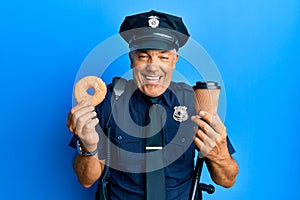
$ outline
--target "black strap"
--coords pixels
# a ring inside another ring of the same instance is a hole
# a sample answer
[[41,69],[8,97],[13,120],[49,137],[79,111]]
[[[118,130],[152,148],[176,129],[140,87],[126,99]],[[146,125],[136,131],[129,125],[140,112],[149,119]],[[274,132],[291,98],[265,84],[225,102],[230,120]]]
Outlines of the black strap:
[[124,93],[126,86],[127,80],[123,78],[119,77],[114,77],[112,82],[114,97],[115,95],[115,100],[117,101],[120,96]]

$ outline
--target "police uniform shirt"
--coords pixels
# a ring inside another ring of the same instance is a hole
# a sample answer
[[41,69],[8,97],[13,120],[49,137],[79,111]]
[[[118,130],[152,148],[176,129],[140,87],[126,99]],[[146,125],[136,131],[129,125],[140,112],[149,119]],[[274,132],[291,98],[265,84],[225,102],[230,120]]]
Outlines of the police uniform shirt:
[[[101,128],[105,133],[98,131],[100,136],[99,147],[99,159],[107,159],[107,146],[106,127],[110,127],[110,147],[110,199],[134,199],[136,200],[145,198],[145,141],[145,130],[144,128],[147,124],[148,111],[151,106],[150,100],[142,93],[137,89],[134,82],[131,80],[126,83],[125,91],[117,101],[114,100],[112,85],[108,85],[107,90],[107,94],[105,100],[100,104],[96,108]],[[190,119],[191,115],[195,115],[194,106],[194,96],[192,88],[184,83],[176,83],[172,82],[168,89],[162,95],[158,102],[166,111],[166,121],[161,131],[162,137],[164,167],[166,186],[167,199],[186,200],[188,198],[191,185],[194,166],[195,148],[193,141],[194,134],[193,129],[195,125]],[[228,151],[232,154],[234,150],[229,140],[227,140]],[[110,113],[112,117],[109,119]],[[112,105],[113,109],[111,114]]]

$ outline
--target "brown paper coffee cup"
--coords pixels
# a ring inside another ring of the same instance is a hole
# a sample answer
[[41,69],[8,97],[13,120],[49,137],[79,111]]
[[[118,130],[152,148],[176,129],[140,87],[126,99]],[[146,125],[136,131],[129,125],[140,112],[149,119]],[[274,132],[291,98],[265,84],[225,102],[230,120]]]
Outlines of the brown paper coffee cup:
[[220,86],[218,86],[218,83],[214,82],[197,82],[195,86],[193,86],[194,91],[195,105],[195,109],[197,114],[199,114],[200,111],[205,111],[213,115],[217,114],[219,96],[220,92]]

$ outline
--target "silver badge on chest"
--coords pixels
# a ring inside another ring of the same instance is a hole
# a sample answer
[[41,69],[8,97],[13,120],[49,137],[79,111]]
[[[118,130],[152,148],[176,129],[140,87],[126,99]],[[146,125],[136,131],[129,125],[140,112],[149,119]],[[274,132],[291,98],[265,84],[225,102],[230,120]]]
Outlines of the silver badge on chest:
[[185,106],[175,106],[174,108],[173,119],[179,122],[182,122],[187,120],[188,118],[187,107]]
[[158,21],[159,17],[155,16],[149,16],[151,17],[147,17],[149,18],[148,23],[150,27],[155,28],[159,26],[159,19]]

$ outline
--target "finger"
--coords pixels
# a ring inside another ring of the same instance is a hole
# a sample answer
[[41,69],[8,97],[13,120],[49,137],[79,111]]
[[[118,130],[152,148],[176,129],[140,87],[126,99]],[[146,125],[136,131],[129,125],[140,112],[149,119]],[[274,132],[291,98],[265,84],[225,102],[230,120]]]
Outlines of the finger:
[[76,112],[84,107],[86,107],[91,106],[88,101],[83,101],[77,104],[77,105],[73,107],[69,113],[69,117],[71,114],[71,116]]
[[96,117],[97,113],[94,111],[92,112],[88,112],[81,115],[78,119],[76,123],[75,131],[78,136],[80,137],[82,134],[82,130],[85,125],[89,123],[90,123],[90,121]]
[[216,144],[216,138],[212,137],[212,138],[208,136],[205,132],[200,129],[198,129],[196,136],[203,142],[206,148],[206,150],[212,149]]
[[205,144],[199,137],[195,137],[194,139],[194,143],[197,147],[199,151],[199,157],[201,154],[201,157],[203,157],[207,156],[210,151],[211,148],[207,147]]
[[224,133],[226,136],[226,128],[225,126],[218,115],[215,115],[212,120],[211,125],[211,126],[215,131],[219,133],[224,137]]
[[200,117],[209,124],[212,122],[213,116],[213,115],[205,111],[200,111],[199,114]]
[[76,127],[72,125],[73,117],[74,113],[83,108],[84,107],[89,106],[88,102],[87,101],[83,101],[81,102],[72,108],[68,114],[68,118],[66,124],[70,131],[73,132],[74,132],[74,127]]
[[89,122],[84,125],[83,129],[83,133],[88,132],[91,130],[95,130],[96,125],[98,125],[99,121],[99,119],[98,118],[94,118],[90,120],[89,121]]
[[191,119],[197,126],[200,126],[201,118],[200,116],[192,116]]
[[[97,118],[93,118],[86,123],[82,129],[81,136],[80,135],[81,140],[84,144],[86,148],[91,148],[89,147],[93,146],[99,142],[99,138],[98,134],[96,130],[96,127],[99,123],[99,119]],[[94,149],[96,148],[92,148],[90,149]]]
[[195,144],[199,151],[202,151],[202,149],[204,145],[204,144],[199,137],[196,137],[193,139]]
[[68,114],[68,118],[66,122],[67,127],[69,128],[70,132],[74,132],[74,130],[72,126],[72,119],[71,115],[72,117],[71,110]]
[[84,106],[86,107],[82,107],[79,111],[78,109],[75,113],[73,113],[71,121],[72,126],[73,130],[76,130],[77,125],[78,121],[79,118],[87,113],[94,112],[95,110],[93,106]]
[[214,131],[215,132],[219,134],[223,137],[226,136],[226,128],[225,126],[217,114],[216,115],[212,115],[209,113],[201,110],[199,114],[201,118],[207,122]]
[[199,126],[201,130],[203,130],[205,134],[206,134],[210,137],[212,137],[212,135],[214,131],[210,126],[210,125],[205,122],[206,121],[200,120],[199,122]]
[[196,127],[194,128],[195,136],[196,137],[197,137],[204,143],[207,139],[208,136],[200,129]]
[[67,120],[66,124],[70,132],[74,133],[74,129],[73,128],[70,120]]
[[207,124],[205,121],[201,120],[200,119],[201,123],[200,121],[200,126],[199,126],[204,132],[208,137],[209,138],[213,141],[218,142],[220,139],[221,141],[221,134],[220,134],[214,130],[211,126],[212,125]]
[[198,128],[199,126],[201,130],[211,138],[212,138],[216,137],[217,133],[215,133],[215,132],[212,128],[207,122],[203,120],[198,117],[192,117],[192,121],[198,125]]

